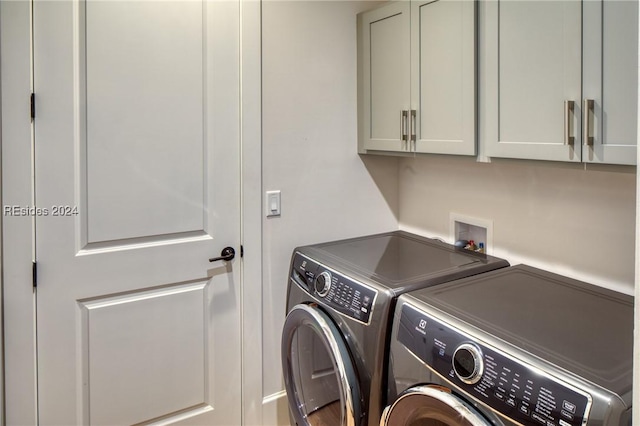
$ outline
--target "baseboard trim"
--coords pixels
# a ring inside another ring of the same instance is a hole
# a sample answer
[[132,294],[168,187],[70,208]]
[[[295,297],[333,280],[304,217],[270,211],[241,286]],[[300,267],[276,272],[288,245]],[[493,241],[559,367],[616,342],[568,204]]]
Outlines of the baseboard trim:
[[263,405],[267,405],[272,403],[277,402],[278,399],[282,398],[286,398],[286,390],[282,390],[282,391],[269,395],[263,398]]
[[290,425],[288,401],[286,391],[283,390],[263,397],[262,411],[263,415],[263,426],[288,426]]

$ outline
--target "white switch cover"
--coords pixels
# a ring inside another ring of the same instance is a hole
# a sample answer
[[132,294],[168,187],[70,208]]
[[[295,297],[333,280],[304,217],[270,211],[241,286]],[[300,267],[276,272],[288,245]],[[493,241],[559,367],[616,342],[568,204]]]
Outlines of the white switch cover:
[[277,191],[266,191],[266,216],[269,217],[276,216],[280,216],[281,212],[281,193],[278,189]]

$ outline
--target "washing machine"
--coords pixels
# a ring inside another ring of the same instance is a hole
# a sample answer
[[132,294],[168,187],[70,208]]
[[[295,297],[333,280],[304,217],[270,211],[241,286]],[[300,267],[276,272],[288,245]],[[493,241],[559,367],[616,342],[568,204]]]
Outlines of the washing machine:
[[282,365],[292,425],[303,426],[356,426],[377,425],[383,408],[383,395],[386,391],[387,365],[390,318],[397,297],[402,293],[508,266],[505,260],[458,248],[440,241],[400,231],[386,233],[296,248],[292,254],[287,295],[287,314],[282,334]]
[[633,298],[629,296],[527,266],[519,265],[400,296],[394,314],[390,351],[388,404],[380,421],[381,426],[455,425],[598,426],[631,425],[633,326]]

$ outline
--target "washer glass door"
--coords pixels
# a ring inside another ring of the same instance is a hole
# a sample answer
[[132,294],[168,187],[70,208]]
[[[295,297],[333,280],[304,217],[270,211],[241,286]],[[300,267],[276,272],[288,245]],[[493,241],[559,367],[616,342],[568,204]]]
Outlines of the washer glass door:
[[300,304],[291,309],[283,326],[282,345],[282,355],[283,371],[293,425],[302,426],[358,426],[362,417],[361,399],[357,374],[344,338],[330,317],[315,305]]
[[496,423],[491,422],[468,403],[451,393],[449,389],[434,385],[423,385],[410,388],[400,394],[394,403],[386,408],[380,426],[491,426]]

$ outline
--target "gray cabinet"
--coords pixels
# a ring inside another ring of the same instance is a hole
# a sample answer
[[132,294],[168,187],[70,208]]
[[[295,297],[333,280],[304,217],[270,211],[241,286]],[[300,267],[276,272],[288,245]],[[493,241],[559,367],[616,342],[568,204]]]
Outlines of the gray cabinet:
[[480,139],[489,157],[499,157],[615,164],[635,164],[637,131],[638,1],[609,0],[605,1],[524,1],[498,0],[481,2],[479,42]]
[[410,18],[410,2],[398,2],[358,15],[358,49],[359,95],[358,99],[359,135],[359,151],[364,153],[368,150],[385,151],[408,151],[410,147],[408,136],[410,101],[410,45],[409,40]]
[[471,155],[476,153],[475,135],[476,131],[475,27],[476,5],[475,1],[455,0],[396,2],[358,15],[359,113],[359,152],[429,153]]

